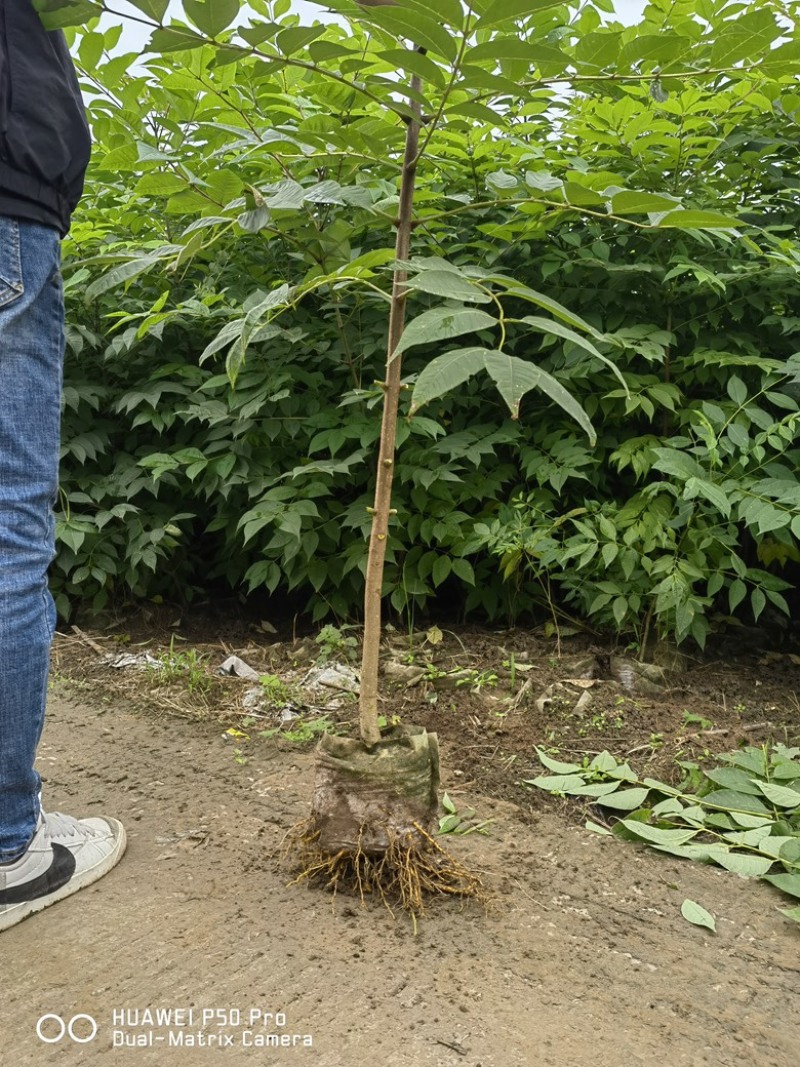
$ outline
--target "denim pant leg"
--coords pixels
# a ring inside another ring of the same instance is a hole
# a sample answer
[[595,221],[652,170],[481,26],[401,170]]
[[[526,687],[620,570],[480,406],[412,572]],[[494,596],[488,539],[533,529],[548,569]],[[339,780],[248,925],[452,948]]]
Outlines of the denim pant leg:
[[54,553],[54,504],[57,494],[64,328],[63,298],[60,271],[60,237],[55,229],[39,224],[0,216],[0,862],[8,862],[24,851],[34,833],[38,817],[40,780],[33,766],[44,719],[50,646],[55,626],[55,610],[47,585],[47,571]]

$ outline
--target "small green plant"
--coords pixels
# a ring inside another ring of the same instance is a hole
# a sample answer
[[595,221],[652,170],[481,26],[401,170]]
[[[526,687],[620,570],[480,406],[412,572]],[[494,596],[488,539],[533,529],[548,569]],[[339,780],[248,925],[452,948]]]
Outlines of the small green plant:
[[447,677],[449,672],[437,666],[433,663],[427,663],[425,666],[425,673],[424,677],[426,681],[435,681],[439,679]]
[[402,724],[401,716],[394,714],[388,717],[384,715],[379,716],[378,723],[379,727],[382,731],[396,727]]
[[315,639],[316,643],[319,647],[318,662],[325,663],[332,659],[343,660],[347,662],[355,662],[358,645],[357,639],[352,636],[346,636],[345,631],[353,628],[349,626],[339,627],[329,624],[323,627]]
[[285,705],[295,698],[295,694],[293,688],[276,675],[268,674],[261,675],[259,680],[263,691],[264,698],[269,705],[273,707],[281,707]]
[[262,739],[269,739],[278,736],[293,743],[304,744],[318,739],[322,734],[335,732],[335,725],[330,718],[325,716],[310,720],[299,719],[294,721],[289,728],[274,727],[259,731],[256,736]]
[[713,726],[713,722],[699,714],[691,713],[687,710],[683,711],[683,726],[696,726],[701,730],[710,730]]
[[513,690],[515,686],[516,678],[516,659],[513,652],[509,654],[508,658],[502,661],[502,666],[509,671],[509,676],[510,686]]
[[195,649],[176,650],[174,635],[170,642],[169,651],[163,652],[157,657],[157,663],[148,665],[147,670],[157,685],[183,684],[190,693],[205,693],[211,688],[212,680],[207,671],[206,667],[208,656],[199,652]]
[[610,729],[619,730],[625,727],[624,715],[620,709],[613,715],[603,710],[598,710],[591,715],[578,729],[578,737],[586,737],[593,733],[602,734]]
[[487,836],[489,832],[486,828],[494,820],[475,821],[475,809],[468,808],[460,812],[448,794],[444,793],[441,803],[445,813],[439,820],[438,835],[453,834],[465,835],[476,832]]
[[496,672],[490,669],[480,671],[473,669],[464,673],[464,677],[457,679],[456,683],[457,687],[463,687],[468,686],[471,693],[480,693],[483,688],[495,688],[498,683],[498,676]]

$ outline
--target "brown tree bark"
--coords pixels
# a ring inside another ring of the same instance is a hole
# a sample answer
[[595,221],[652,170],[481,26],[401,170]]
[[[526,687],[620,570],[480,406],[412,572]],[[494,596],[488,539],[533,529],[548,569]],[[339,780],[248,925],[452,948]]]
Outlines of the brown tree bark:
[[[391,494],[396,443],[397,420],[401,387],[401,357],[394,354],[403,333],[405,318],[407,273],[401,269],[395,269],[389,324],[381,437],[366,577],[364,612],[364,630],[360,690],[360,733],[365,746],[372,748],[380,739],[378,694],[378,674],[382,619],[382,590],[385,559],[391,513]],[[397,222],[396,259],[402,261],[408,260],[413,226],[413,208],[421,118],[421,109],[418,100],[412,100],[413,118],[408,121]],[[422,81],[415,75],[411,80],[411,88],[419,94]]]

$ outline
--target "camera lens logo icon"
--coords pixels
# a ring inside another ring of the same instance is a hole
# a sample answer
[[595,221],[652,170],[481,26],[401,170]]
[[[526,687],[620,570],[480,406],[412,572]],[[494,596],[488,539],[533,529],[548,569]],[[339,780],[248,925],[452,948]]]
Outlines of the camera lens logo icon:
[[68,1036],[74,1043],[83,1044],[89,1043],[96,1037],[98,1030],[97,1022],[91,1015],[80,1013],[75,1015],[67,1021],[59,1015],[51,1013],[46,1013],[39,1018],[36,1025],[36,1032],[40,1041],[49,1044],[56,1044]]

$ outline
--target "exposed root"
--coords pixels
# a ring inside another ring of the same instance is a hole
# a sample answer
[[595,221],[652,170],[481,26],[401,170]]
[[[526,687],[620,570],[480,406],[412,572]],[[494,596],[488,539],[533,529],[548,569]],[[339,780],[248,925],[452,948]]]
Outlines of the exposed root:
[[312,816],[298,824],[288,832],[279,851],[281,860],[295,872],[294,885],[304,882],[321,886],[335,893],[340,891],[358,895],[363,903],[369,897],[380,900],[393,915],[393,904],[417,916],[423,911],[425,898],[434,895],[446,895],[475,899],[484,904],[488,903],[488,894],[480,878],[457,860],[417,823],[413,824],[414,829],[401,835],[387,831],[390,846],[381,853],[365,852],[361,846],[363,827],[353,848],[344,848],[334,854],[328,854],[319,847],[319,832]]

